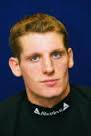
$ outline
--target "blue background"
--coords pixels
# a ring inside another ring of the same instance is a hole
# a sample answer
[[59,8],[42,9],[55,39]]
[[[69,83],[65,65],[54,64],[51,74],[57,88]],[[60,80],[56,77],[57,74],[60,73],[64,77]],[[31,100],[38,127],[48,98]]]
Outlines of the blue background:
[[11,52],[9,46],[8,40],[10,27],[18,20],[27,15],[30,15],[37,12],[42,12],[55,16],[63,22],[66,26],[69,33],[70,42],[70,46],[73,48],[74,52],[74,57],[75,63],[74,67],[70,72],[70,78],[71,82],[77,85],[86,86],[90,86],[91,84],[91,78],[90,80],[91,74],[91,4],[90,0],[0,0],[0,100],[3,100],[10,96],[14,95],[21,91],[24,87],[23,80],[20,78],[14,77],[8,65],[8,60],[11,55]]

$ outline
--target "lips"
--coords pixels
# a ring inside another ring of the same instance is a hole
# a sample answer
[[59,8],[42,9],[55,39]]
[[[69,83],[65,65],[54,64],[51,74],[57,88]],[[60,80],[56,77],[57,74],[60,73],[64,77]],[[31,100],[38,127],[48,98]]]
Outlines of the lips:
[[45,80],[41,82],[50,87],[56,86],[55,85],[57,84],[58,80],[59,79],[53,79],[49,80]]

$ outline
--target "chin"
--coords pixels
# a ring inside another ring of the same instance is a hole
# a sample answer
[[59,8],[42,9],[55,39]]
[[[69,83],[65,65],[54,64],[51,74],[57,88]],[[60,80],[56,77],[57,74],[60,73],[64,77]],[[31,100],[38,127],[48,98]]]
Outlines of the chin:
[[50,99],[61,96],[63,93],[62,91],[56,92],[58,91],[54,92],[49,92],[51,93],[47,92],[49,93],[43,95],[44,97]]

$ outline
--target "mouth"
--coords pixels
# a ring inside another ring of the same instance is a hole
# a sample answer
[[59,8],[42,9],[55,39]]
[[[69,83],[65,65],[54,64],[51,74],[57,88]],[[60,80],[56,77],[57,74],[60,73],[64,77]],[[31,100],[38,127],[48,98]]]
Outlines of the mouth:
[[40,82],[42,83],[49,87],[54,87],[57,83],[59,79],[51,79],[49,80],[50,79],[42,81]]

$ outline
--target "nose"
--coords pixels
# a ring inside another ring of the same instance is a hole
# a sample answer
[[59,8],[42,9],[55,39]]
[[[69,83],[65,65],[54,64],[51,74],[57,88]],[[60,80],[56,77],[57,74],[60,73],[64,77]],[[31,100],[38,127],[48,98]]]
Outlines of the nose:
[[46,74],[50,75],[54,73],[54,66],[52,60],[49,58],[47,58],[43,60],[43,73]]

